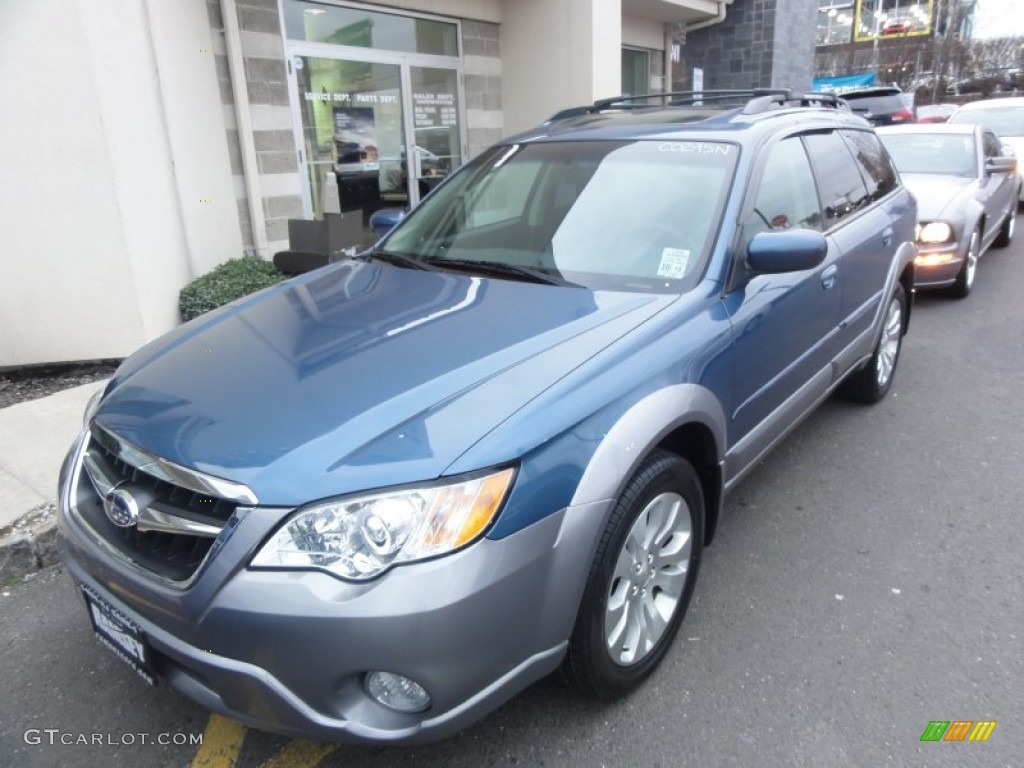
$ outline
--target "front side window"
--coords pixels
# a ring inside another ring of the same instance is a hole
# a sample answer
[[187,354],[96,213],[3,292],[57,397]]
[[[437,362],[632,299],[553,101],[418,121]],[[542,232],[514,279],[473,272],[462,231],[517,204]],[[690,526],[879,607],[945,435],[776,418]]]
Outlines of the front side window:
[[719,227],[722,207],[732,179],[739,148],[726,142],[654,141],[549,142],[495,147],[473,161],[421,205],[380,244],[381,251],[438,268],[463,269],[476,266],[486,273],[488,265],[530,271],[590,288],[665,292],[683,290],[697,283]]
[[853,157],[844,141],[836,132],[807,134],[804,139],[815,170],[825,215],[826,228],[833,225],[852,213],[870,203],[870,196]]
[[984,154],[986,159],[998,157],[1002,154],[1002,148],[1001,143],[993,133],[986,131],[983,135]]
[[757,232],[776,231],[796,228],[822,230],[822,222],[815,182],[803,145],[798,136],[783,140],[772,148],[768,154],[757,190],[754,206],[744,222],[744,239],[747,243]]

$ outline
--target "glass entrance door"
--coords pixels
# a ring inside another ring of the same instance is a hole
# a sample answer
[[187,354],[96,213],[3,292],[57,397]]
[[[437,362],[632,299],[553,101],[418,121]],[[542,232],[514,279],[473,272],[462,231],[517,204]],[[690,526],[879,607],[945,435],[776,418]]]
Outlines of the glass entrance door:
[[453,68],[413,65],[400,55],[395,62],[294,54],[292,60],[302,172],[305,177],[307,213],[318,220],[327,212],[341,212],[345,246],[366,247],[378,237],[369,227],[371,214],[383,208],[409,209],[462,163],[458,70]]
[[346,218],[359,220],[358,229],[365,227],[371,214],[378,209],[390,205],[406,207],[409,201],[408,184],[401,171],[406,146],[400,66],[393,64],[365,62],[297,55],[293,60],[301,125],[301,151],[313,216],[322,219],[324,211],[340,211]]

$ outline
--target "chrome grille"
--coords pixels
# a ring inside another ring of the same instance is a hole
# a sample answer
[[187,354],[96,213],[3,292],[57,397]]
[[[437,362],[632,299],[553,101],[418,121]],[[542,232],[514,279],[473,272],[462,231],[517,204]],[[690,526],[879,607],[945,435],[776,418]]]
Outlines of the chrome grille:
[[[95,426],[82,458],[73,500],[79,517],[107,548],[133,565],[163,580],[185,586],[194,577],[239,505],[238,497],[256,499],[248,489],[155,458]],[[136,503],[136,519],[127,525],[115,524],[104,509],[104,500],[115,490],[125,491]],[[224,486],[236,498],[226,499],[201,491]],[[165,477],[182,478],[187,485],[170,482]]]

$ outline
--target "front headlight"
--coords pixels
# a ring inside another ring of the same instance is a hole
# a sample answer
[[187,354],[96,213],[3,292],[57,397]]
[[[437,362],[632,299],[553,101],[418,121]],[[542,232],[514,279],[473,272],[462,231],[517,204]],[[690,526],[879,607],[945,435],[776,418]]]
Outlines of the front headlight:
[[88,428],[101,402],[105,386],[91,396],[86,405],[83,415],[83,427]]
[[937,244],[951,242],[954,237],[953,229],[948,223],[939,221],[918,224],[917,238],[918,242],[928,244]]
[[450,484],[398,490],[356,498],[321,503],[299,512],[270,537],[252,560],[251,567],[325,570],[346,579],[367,580],[376,577],[393,565],[437,556],[457,549],[479,537],[494,518],[510,488],[515,472],[510,468]]

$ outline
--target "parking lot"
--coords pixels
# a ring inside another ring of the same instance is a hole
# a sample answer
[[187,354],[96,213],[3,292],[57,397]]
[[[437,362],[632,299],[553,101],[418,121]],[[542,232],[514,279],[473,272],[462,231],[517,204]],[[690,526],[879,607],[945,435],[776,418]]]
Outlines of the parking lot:
[[[81,600],[59,569],[4,589],[0,602],[0,763],[22,766],[322,765],[327,766],[569,766],[1018,765],[1024,738],[1024,703],[1018,686],[1024,677],[1024,566],[1021,561],[1024,439],[1024,243],[1023,239],[982,259],[973,293],[964,301],[919,295],[892,394],[875,408],[831,401],[797,429],[730,497],[714,543],[707,551],[693,602],[674,649],[649,684],[627,700],[606,705],[579,700],[550,682],[532,688],[473,728],[444,743],[408,748],[368,748],[299,742],[247,730],[209,714],[165,686],[149,689],[92,637]],[[934,721],[985,720],[999,723],[986,743],[921,743],[922,732]]]

